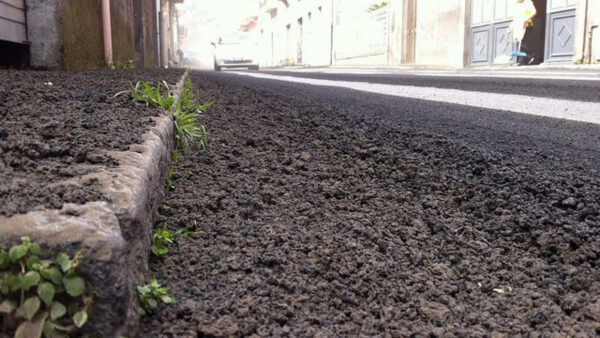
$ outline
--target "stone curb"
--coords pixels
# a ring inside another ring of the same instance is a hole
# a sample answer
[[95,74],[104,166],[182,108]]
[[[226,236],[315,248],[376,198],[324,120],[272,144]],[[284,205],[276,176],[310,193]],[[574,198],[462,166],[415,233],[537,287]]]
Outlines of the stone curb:
[[[171,114],[165,114],[155,118],[156,125],[143,135],[144,143],[130,146],[130,151],[111,151],[106,153],[120,161],[119,167],[88,166],[95,172],[63,182],[59,184],[80,184],[94,178],[98,180],[101,190],[111,202],[95,201],[82,205],[66,204],[59,210],[43,209],[9,217],[0,216],[0,248],[6,248],[19,242],[20,236],[28,236],[43,247],[46,255],[53,257],[59,252],[74,253],[83,247],[86,253],[78,272],[87,280],[94,297],[94,302],[89,322],[84,328],[84,333],[103,337],[134,336],[138,329],[138,303],[136,286],[146,282],[149,272],[148,263],[152,230],[152,218],[164,193],[164,183],[171,164],[171,154],[175,146],[174,126]],[[173,90],[177,107],[187,70]]]

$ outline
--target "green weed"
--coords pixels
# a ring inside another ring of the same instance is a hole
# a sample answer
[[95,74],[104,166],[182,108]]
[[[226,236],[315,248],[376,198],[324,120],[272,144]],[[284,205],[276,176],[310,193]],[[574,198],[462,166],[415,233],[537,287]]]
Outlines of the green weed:
[[[205,128],[198,120],[198,115],[210,108],[215,101],[210,101],[200,105],[196,95],[194,86],[189,77],[186,77],[181,95],[181,99],[173,114],[177,149],[182,152],[189,151],[194,145],[201,149],[205,149],[208,145],[208,134]],[[165,81],[156,84],[149,82],[139,81],[128,90],[117,93],[114,97],[127,93],[131,95],[136,101],[145,102],[148,106],[159,107],[170,112],[175,102],[175,97],[172,93],[168,85]]]
[[4,336],[9,331],[15,330],[14,337],[64,337],[76,331],[83,326],[88,320],[89,309],[92,303],[92,297],[85,295],[86,283],[75,271],[83,256],[81,251],[75,254],[72,260],[67,254],[61,253],[53,260],[43,259],[43,252],[39,245],[30,241],[29,237],[21,237],[21,244],[11,247],[8,252],[0,250],[0,314],[2,321],[0,336]]
[[171,207],[165,204],[160,204],[158,207],[158,212],[162,215],[168,214],[171,209]]
[[189,225],[176,231],[176,235],[182,237],[188,237],[196,233],[198,228],[197,223],[198,222],[194,221],[194,224]]
[[171,191],[175,190],[175,187],[171,179],[167,179],[167,181],[165,183],[165,190],[167,191]]
[[184,152],[189,151],[194,143],[201,149],[205,149],[207,146],[208,138],[208,134],[204,126],[200,124],[197,118],[197,112],[191,112],[182,110],[181,105],[179,105],[173,114],[174,118],[176,140],[177,148]]
[[179,161],[180,155],[178,150],[173,150],[172,155],[171,153],[171,158],[172,164],[176,164]]
[[145,102],[148,106],[159,107],[167,111],[171,109],[175,101],[175,97],[173,96],[167,83],[163,81],[157,84],[143,81],[138,81],[131,89],[117,93],[114,97],[127,93],[130,93],[133,98],[134,99],[141,102]]
[[138,294],[138,298],[140,303],[140,307],[137,312],[141,315],[145,315],[153,313],[158,307],[161,302],[165,304],[172,304],[176,302],[175,298],[169,295],[167,288],[163,286],[154,278],[148,284],[142,285],[137,287]]
[[167,223],[165,222],[161,228],[155,229],[152,236],[151,251],[156,257],[160,258],[164,258],[169,252],[169,246],[175,242],[175,237],[173,233],[167,228]]
[[194,92],[194,86],[189,77],[185,79],[181,97],[182,104],[182,108],[184,111],[193,112],[197,110],[197,104],[198,100]]
[[174,168],[172,165],[171,168],[169,170],[168,177],[165,183],[165,192],[171,191],[175,190],[175,187],[173,183]]
[[194,144],[200,149],[206,149],[208,142],[208,134],[204,126],[198,120],[199,115],[209,109],[214,104],[213,100],[200,105],[198,99],[195,93],[195,88],[189,77],[186,77],[183,88],[182,87],[181,101],[174,113],[175,130],[177,147],[181,152],[189,151]]

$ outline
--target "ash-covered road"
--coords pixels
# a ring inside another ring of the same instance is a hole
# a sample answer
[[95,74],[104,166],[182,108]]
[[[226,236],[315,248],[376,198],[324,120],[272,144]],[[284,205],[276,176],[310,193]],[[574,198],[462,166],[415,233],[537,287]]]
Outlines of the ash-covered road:
[[[197,222],[200,231],[179,243],[165,262],[156,262],[153,268],[179,301],[146,322],[146,336],[371,336],[520,336],[592,336],[600,334],[600,126],[492,109],[365,92],[351,89],[258,78],[225,72],[221,73],[191,73],[203,97],[217,100],[203,121],[212,135],[209,151],[187,154],[175,167],[175,189],[164,202],[173,208],[156,223],[167,221],[173,229]],[[463,80],[439,76],[436,87],[506,94],[523,94],[512,79]],[[596,98],[572,94],[567,80],[548,80],[548,86],[536,96],[590,103],[593,111]],[[598,91],[594,81],[582,85],[590,96]],[[407,84],[399,77],[392,83]]]

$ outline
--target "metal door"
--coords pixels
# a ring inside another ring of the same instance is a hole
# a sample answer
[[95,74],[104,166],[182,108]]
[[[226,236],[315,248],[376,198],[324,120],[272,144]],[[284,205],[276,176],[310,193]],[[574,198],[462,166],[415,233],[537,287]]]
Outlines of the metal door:
[[546,34],[546,43],[545,58],[547,62],[565,62],[572,61],[574,56],[574,49],[576,13],[576,4],[577,0],[548,0]]
[[470,61],[472,65],[506,64],[510,62],[510,55],[515,47],[510,36],[506,32],[512,20],[515,6],[515,0],[472,0],[471,27]]

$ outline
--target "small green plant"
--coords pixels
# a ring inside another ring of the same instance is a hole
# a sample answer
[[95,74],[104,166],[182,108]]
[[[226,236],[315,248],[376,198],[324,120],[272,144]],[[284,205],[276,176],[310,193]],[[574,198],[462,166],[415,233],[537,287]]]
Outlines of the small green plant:
[[173,114],[174,119],[177,148],[182,151],[188,151],[195,142],[199,149],[206,149],[208,142],[208,134],[204,126],[199,123],[198,118],[200,114],[206,111],[213,105],[214,101],[209,101],[201,105],[199,104],[195,92],[195,88],[189,77],[186,77],[183,88],[182,87],[181,101]]
[[174,243],[175,239],[174,235],[167,227],[167,223],[164,223],[162,227],[155,229],[152,236],[151,251],[156,257],[161,258],[165,257],[169,252],[169,246]]
[[117,93],[114,97],[127,93],[130,93],[135,100],[146,103],[148,105],[154,107],[159,107],[165,110],[170,110],[175,101],[175,97],[173,96],[167,83],[163,81],[156,84],[150,82],[138,81],[131,89]]
[[163,215],[167,214],[171,209],[171,207],[165,204],[160,204],[158,207],[158,212]]
[[171,191],[175,190],[175,187],[173,183],[174,169],[174,168],[172,165],[171,168],[169,170],[168,177],[165,183],[165,192]]
[[141,316],[153,313],[158,307],[161,302],[165,304],[172,304],[176,302],[175,298],[169,295],[167,288],[163,286],[154,278],[153,278],[150,283],[143,285],[137,287],[139,301],[140,303],[140,309],[139,307],[138,312]]
[[167,179],[167,181],[165,183],[165,190],[167,191],[171,191],[175,190],[175,187],[171,179]]
[[174,118],[176,141],[178,149],[184,152],[190,150],[195,141],[200,149],[206,149],[208,138],[208,134],[205,128],[197,119],[197,112],[182,111],[180,103],[173,114]]
[[176,231],[176,235],[180,237],[188,237],[196,233],[197,231],[198,226],[196,221],[194,221],[194,223],[187,226]]
[[[198,119],[198,115],[211,107],[214,101],[210,101],[200,105],[196,95],[194,86],[189,77],[185,78],[180,100],[173,114],[177,149],[183,152],[190,150],[194,144],[200,149],[206,149],[208,142],[208,134],[204,126],[199,123]],[[113,96],[117,97],[128,92],[137,101],[144,102],[148,105],[154,107],[159,107],[165,110],[171,110],[175,102],[175,96],[172,94],[168,85],[165,81],[156,84],[149,82],[139,81],[128,90],[122,91]]]
[[86,324],[88,318],[88,314],[92,301],[91,297],[85,295],[86,282],[75,272],[84,254],[80,251],[71,259],[66,253],[60,253],[54,261],[43,259],[43,252],[39,245],[30,241],[29,237],[21,237],[21,244],[11,247],[8,252],[0,250],[0,315],[2,319],[2,327],[0,336],[14,330],[14,337],[63,337],[74,332]]
[[197,105],[198,100],[194,92],[194,86],[188,76],[184,82],[184,86],[182,90],[181,100],[182,102],[182,108],[184,111],[193,112],[198,110],[199,108]]
[[178,162],[180,157],[179,151],[174,149],[171,155],[171,160],[173,165],[174,164]]
[[195,93],[195,87],[193,83],[188,76],[186,77],[182,91],[181,99],[182,103],[182,110],[189,112],[203,113],[214,104],[213,99],[201,105]]

